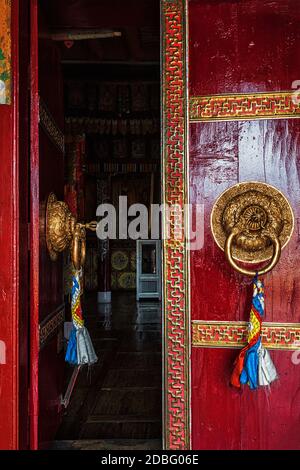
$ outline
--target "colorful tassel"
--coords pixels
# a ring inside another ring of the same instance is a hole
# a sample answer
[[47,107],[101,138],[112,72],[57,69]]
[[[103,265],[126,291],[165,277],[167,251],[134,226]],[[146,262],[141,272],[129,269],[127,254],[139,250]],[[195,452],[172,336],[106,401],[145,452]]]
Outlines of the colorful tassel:
[[73,365],[82,365],[86,364],[89,365],[94,364],[98,360],[88,331],[84,325],[80,298],[81,296],[81,280],[80,282],[81,271],[75,271],[72,279],[71,308],[73,327],[70,334],[65,359],[66,361]]
[[262,345],[261,339],[262,319],[264,315],[264,288],[263,283],[256,275],[253,281],[253,293],[248,332],[247,344],[240,352],[235,362],[233,372],[231,378],[231,384],[239,389],[243,385],[248,384],[251,390],[257,389],[260,386],[266,386],[271,384],[274,380],[278,378],[277,372],[268,351]]

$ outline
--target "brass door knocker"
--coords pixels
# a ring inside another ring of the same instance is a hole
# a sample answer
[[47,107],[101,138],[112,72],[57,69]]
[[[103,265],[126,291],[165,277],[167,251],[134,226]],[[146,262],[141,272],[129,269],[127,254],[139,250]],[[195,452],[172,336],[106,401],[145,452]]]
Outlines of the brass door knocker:
[[[225,251],[225,256],[232,267],[238,272],[252,277],[256,274],[262,275],[270,271],[279,262],[281,251],[291,238],[294,226],[294,218],[292,209],[287,199],[278,189],[265,183],[255,182],[244,182],[236,185],[223,192],[215,202],[211,215],[211,229],[216,242],[221,249]],[[238,265],[236,261],[256,264],[264,261],[268,261],[267,265],[257,270],[249,269]]]
[[73,237],[71,244],[71,256],[72,262],[76,270],[80,270],[80,268],[84,265],[85,261],[86,253],[86,232],[84,227],[81,227],[81,225],[77,223],[75,226]]
[[80,270],[84,264],[86,255],[86,229],[96,231],[97,226],[97,222],[93,221],[85,224],[77,222],[76,218],[71,212],[65,202],[58,201],[55,194],[51,193],[48,198],[46,209],[46,242],[50,257],[55,261],[59,253],[70,247],[72,262],[76,270]]

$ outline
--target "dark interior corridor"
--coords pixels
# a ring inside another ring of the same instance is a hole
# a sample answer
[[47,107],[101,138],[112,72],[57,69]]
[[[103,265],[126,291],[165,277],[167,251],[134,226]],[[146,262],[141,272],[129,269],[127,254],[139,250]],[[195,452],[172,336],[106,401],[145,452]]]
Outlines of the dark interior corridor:
[[155,301],[136,302],[134,292],[114,293],[112,304],[97,305],[95,294],[87,294],[84,308],[86,323],[93,340],[98,359],[98,363],[90,369],[84,368],[80,371],[69,405],[64,414],[63,421],[56,437],[55,448],[75,448],[116,449],[123,448],[157,449],[161,448],[161,338],[161,310],[160,303]]
[[[51,288],[64,308],[64,323],[61,328],[59,343],[44,348],[41,361],[40,392],[41,397],[39,441],[48,446],[61,420],[54,444],[54,448],[162,448],[162,342],[161,303],[153,299],[161,299],[161,251],[160,234],[151,236],[152,219],[147,217],[148,227],[137,237],[129,236],[129,228],[135,217],[121,208],[119,197],[126,198],[128,208],[141,203],[149,214],[153,204],[161,204],[160,76],[160,43],[159,2],[155,0],[104,1],[86,0],[45,1],[39,0],[39,48],[38,79],[41,108],[62,128],[62,156],[52,144],[46,124],[41,125],[40,144],[43,166],[41,185],[45,193],[54,192],[67,206],[78,222],[85,223],[103,217],[96,210],[107,203],[116,210],[116,234],[109,233],[104,240],[88,229],[86,236],[86,251],[83,266],[83,317],[99,359],[95,365],[78,369],[64,361],[71,318],[71,294],[73,268],[70,250],[60,257],[55,267],[47,256],[43,277],[45,286],[52,282]],[[120,216],[126,217],[127,236],[120,234]],[[45,308],[40,310],[41,321],[45,320],[48,310],[46,295]],[[56,383],[47,372],[53,365]],[[48,273],[55,269],[55,286]],[[50,424],[50,407],[53,411],[53,420]]]

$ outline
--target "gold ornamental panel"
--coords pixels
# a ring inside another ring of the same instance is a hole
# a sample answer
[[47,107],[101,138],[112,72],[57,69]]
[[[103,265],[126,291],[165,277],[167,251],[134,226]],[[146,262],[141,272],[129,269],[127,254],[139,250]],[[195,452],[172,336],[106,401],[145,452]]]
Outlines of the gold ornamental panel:
[[129,260],[129,258],[126,252],[121,250],[116,250],[118,251],[113,252],[111,256],[111,265],[114,270],[121,271],[125,270],[128,266]]
[[130,272],[124,272],[119,275],[119,277],[118,282],[120,287],[123,289],[135,289],[136,285],[136,273]]
[[189,102],[189,122],[233,121],[238,120],[279,119],[300,118],[300,110],[299,93],[296,89],[295,91],[276,91],[268,93],[264,92],[258,93],[230,94],[202,96],[191,96]]
[[[241,321],[208,321],[194,320],[192,323],[192,347],[230,348],[243,348],[247,343],[248,329],[249,323]],[[263,322],[262,329],[262,342],[265,347],[269,349],[280,350],[300,350],[300,323]]]

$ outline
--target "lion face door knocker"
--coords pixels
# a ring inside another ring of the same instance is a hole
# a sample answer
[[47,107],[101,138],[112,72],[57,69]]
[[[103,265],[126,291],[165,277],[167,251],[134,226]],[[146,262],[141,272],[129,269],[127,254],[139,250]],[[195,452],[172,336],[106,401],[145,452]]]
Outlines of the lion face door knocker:
[[[254,276],[257,272],[260,276],[270,271],[280,259],[281,251],[291,238],[294,226],[294,218],[292,209],[287,199],[278,189],[265,183],[257,182],[244,182],[236,185],[223,192],[215,202],[211,215],[211,228],[215,241],[220,248],[225,251],[225,255],[231,266],[237,271],[245,275]],[[257,271],[240,266],[238,262],[257,264],[268,260],[268,264]]]
[[[292,236],[294,225],[294,218],[292,209],[286,197],[276,188],[267,184],[259,182],[244,182],[235,185],[221,194],[214,204],[211,215],[211,228],[213,236],[217,244],[225,253],[226,258],[233,269],[244,275],[253,277],[253,291],[247,337],[247,343],[241,350],[235,362],[231,378],[231,384],[239,388],[246,383],[252,389],[256,389],[261,386],[268,386],[278,378],[278,374],[267,349],[263,346],[261,337],[262,325],[264,314],[264,286],[260,276],[269,272],[279,261],[282,249],[286,246]],[[263,262],[265,264],[259,269],[251,269],[240,264],[244,263],[257,265]]]

